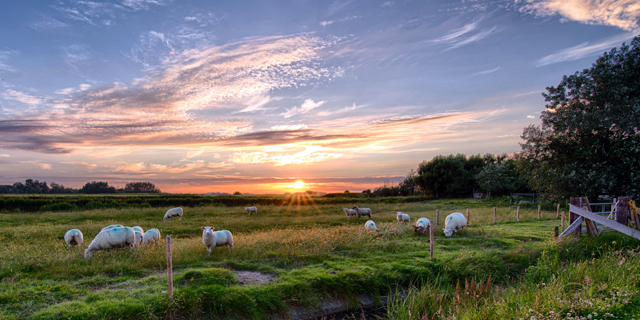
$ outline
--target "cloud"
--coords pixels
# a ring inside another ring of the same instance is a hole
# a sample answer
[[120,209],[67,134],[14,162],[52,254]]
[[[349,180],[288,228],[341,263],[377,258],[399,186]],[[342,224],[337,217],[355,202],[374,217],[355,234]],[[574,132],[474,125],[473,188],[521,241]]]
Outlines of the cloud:
[[92,164],[85,162],[62,162],[63,164],[67,164],[72,166],[90,170],[92,170],[99,166],[96,164]]
[[471,75],[468,77],[472,77],[482,75],[490,74],[499,70],[500,68],[501,67],[497,67],[495,68],[478,72]]
[[0,157],[10,157],[10,155],[8,154],[0,154]]
[[43,103],[44,101],[43,99],[36,97],[26,93],[10,89],[8,89],[0,96],[4,99],[17,101],[26,104],[33,105],[37,105]]
[[39,21],[34,22],[29,26],[32,28],[36,30],[43,31],[48,31],[63,28],[70,26],[69,25],[51,17],[45,16],[46,17],[42,17]]
[[83,69],[87,66],[87,62],[91,59],[92,56],[89,45],[79,45],[74,45],[66,46],[62,48],[62,57],[70,72],[77,74],[81,74]]
[[527,0],[525,5],[520,8],[521,12],[533,14],[537,16],[551,16],[556,14],[560,14],[567,19],[587,24],[614,26],[628,31],[637,30],[640,16],[640,5],[637,0]]
[[319,24],[324,27],[325,27],[334,23],[336,22],[334,21],[321,21]]
[[388,1],[383,3],[379,6],[384,8],[386,7],[390,7],[395,3],[392,1]]
[[11,72],[16,72],[15,68],[10,65],[7,61],[9,60],[10,56],[14,55],[17,53],[14,51],[0,51],[0,71]]
[[319,24],[324,27],[339,22],[343,22],[355,19],[361,18],[361,16],[353,15],[352,16],[348,16],[344,18],[336,20],[325,21],[321,21]]
[[446,49],[448,50],[455,49],[468,44],[479,41],[487,37],[497,29],[495,26],[490,29],[486,29],[474,34],[469,36],[468,34],[477,29],[480,23],[483,19],[483,16],[481,18],[458,29],[456,29],[445,35],[439,38],[434,39],[429,42],[436,43],[446,43],[451,45]]
[[250,164],[272,163],[276,166],[280,166],[294,164],[308,164],[325,161],[342,157],[344,154],[332,152],[324,152],[325,148],[318,146],[304,146],[306,147],[292,149],[281,152],[261,152],[239,153],[234,153],[230,159],[233,163]]
[[484,30],[478,33],[463,40],[461,40],[452,44],[447,50],[455,49],[468,44],[479,41],[483,39],[488,36],[496,30],[496,29],[495,25],[494,27],[488,30]]
[[535,116],[533,115],[527,115],[527,118],[530,119],[535,119]]
[[280,131],[289,130],[293,130],[308,129],[307,125],[301,124],[297,125],[279,125],[273,126],[272,125],[271,130]]
[[20,161],[20,163],[31,164],[32,164],[39,167],[44,170],[48,170],[52,169],[52,166],[50,164],[42,163],[38,162],[40,161]]
[[287,109],[287,112],[280,114],[286,118],[288,118],[293,117],[293,116],[306,113],[312,110],[321,106],[326,102],[324,101],[315,102],[311,99],[306,99],[299,108],[295,107],[291,109]]
[[340,114],[344,113],[360,108],[365,107],[365,105],[363,105],[357,106],[354,102],[353,105],[349,107],[345,107],[334,111],[323,111],[318,113],[319,116],[326,116]]
[[536,66],[540,67],[556,63],[567,61],[571,61],[594,55],[601,54],[619,45],[624,41],[632,39],[634,35],[630,33],[626,33],[612,37],[591,45],[587,42],[583,43],[579,45],[564,49],[552,54],[545,56],[536,62]]
[[95,25],[101,24],[105,26],[110,26],[113,22],[113,20],[121,16],[125,13],[151,9],[152,5],[157,6],[165,5],[171,1],[149,0],[122,0],[114,2],[103,2],[79,0],[61,0],[51,7],[60,12],[65,18],[78,21],[84,22]]
[[203,162],[198,162],[188,163],[184,165],[178,166],[171,166],[160,164],[148,164],[143,162],[135,163],[119,162],[118,167],[114,168],[111,172],[118,174],[130,174],[153,175],[163,173],[175,174],[179,173],[183,173],[203,168],[207,166],[207,164]]
[[245,103],[243,103],[247,106],[245,108],[235,112],[236,113],[254,112],[259,111],[265,111],[274,109],[276,108],[264,108],[264,106],[272,100],[269,96],[267,96],[257,95],[252,97]]
[[452,31],[448,34],[436,39],[430,41],[433,42],[450,42],[476,29],[479,23],[479,21],[475,21],[475,22],[470,23],[458,29]]

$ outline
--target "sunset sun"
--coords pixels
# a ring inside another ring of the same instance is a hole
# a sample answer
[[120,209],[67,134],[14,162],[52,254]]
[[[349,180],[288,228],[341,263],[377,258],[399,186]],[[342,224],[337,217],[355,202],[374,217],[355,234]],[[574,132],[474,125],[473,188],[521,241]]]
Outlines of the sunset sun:
[[299,189],[303,188],[305,185],[303,181],[299,180],[295,182],[294,187],[294,188]]

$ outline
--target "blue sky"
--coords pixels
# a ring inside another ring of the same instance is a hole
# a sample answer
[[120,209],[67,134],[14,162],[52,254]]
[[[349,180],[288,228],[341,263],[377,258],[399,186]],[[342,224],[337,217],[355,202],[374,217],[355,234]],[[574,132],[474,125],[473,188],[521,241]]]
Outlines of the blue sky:
[[358,191],[399,180],[420,163],[440,154],[512,153],[519,151],[520,133],[530,123],[538,124],[545,88],[558,84],[563,76],[589,67],[599,55],[639,34],[640,4],[631,0],[405,1],[193,1],[145,0],[92,1],[65,0],[61,1],[10,1],[0,6],[0,185],[31,178],[77,187],[94,179],[121,186],[130,181],[150,181],[169,192],[244,192],[263,193],[291,191],[294,181],[303,180],[308,188],[323,191]]

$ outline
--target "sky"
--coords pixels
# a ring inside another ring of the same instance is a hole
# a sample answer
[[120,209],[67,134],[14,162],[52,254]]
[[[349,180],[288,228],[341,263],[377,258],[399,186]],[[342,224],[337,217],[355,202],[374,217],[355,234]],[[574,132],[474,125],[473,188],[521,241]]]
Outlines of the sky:
[[235,192],[263,194],[314,190],[324,192],[356,192],[402,181],[410,170],[438,155],[518,153],[523,127],[539,123],[540,112],[545,109],[544,88],[557,85],[564,76],[591,66],[597,57],[639,34],[640,3],[635,0],[536,0],[460,1],[378,0],[315,1],[107,0],[2,1],[0,12],[0,184],[9,184],[31,178],[77,188],[90,181],[105,181],[120,188],[130,181],[151,181],[164,192],[182,193]]

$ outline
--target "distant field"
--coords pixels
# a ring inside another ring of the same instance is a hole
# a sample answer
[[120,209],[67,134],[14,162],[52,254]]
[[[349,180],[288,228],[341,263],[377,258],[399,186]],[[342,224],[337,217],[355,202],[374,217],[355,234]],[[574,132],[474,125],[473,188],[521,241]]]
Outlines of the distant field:
[[[167,207],[82,210],[69,212],[0,213],[0,318],[67,319],[213,318],[260,319],[276,314],[285,315],[294,307],[318,308],[326,297],[338,298],[355,307],[359,295],[369,295],[381,307],[381,298],[401,288],[427,283],[454,284],[459,280],[486,281],[490,275],[495,286],[507,286],[523,276],[526,269],[536,263],[547,246],[553,243],[553,227],[559,224],[555,210],[543,211],[542,220],[537,220],[537,208],[522,209],[520,222],[515,222],[515,206],[497,207],[498,224],[493,224],[493,203],[477,200],[445,200],[404,203],[371,203],[366,205],[374,211],[372,217],[382,232],[365,232],[363,225],[367,219],[347,219],[341,209],[359,203],[360,199],[342,204],[320,204],[307,198],[307,202],[287,201],[279,205],[258,206],[259,214],[250,216],[240,207],[214,206],[186,207],[182,221],[161,221]],[[158,228],[163,236],[172,235],[175,294],[173,302],[167,299],[165,241],[156,246],[98,252],[89,260],[83,259],[82,250],[67,249],[62,236],[68,229],[77,228],[83,232],[86,247],[101,229],[109,224],[138,225],[145,229]],[[471,214],[470,225],[463,231],[448,239],[443,236],[441,227],[436,229],[435,260],[429,260],[428,238],[415,235],[411,226],[395,223],[395,210],[410,214],[412,222],[423,216],[435,221],[436,209],[440,209],[440,220],[453,211],[465,212],[468,207]],[[227,229],[233,233],[235,245],[233,251],[216,247],[210,257],[201,241],[201,226],[213,226],[218,230]],[[272,279],[264,283],[254,282],[262,279]]]

